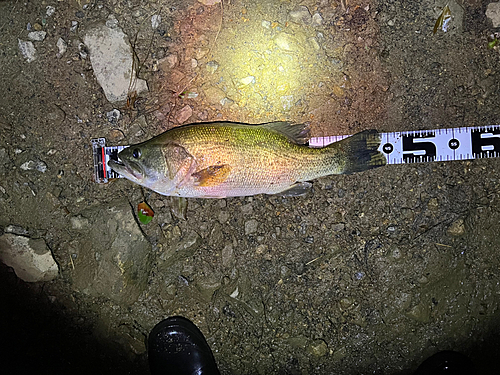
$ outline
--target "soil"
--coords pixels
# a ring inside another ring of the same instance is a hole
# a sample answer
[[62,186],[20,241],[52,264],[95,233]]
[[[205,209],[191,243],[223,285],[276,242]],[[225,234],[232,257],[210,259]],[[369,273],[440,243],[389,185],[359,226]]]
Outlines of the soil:
[[[208,339],[222,374],[411,374],[429,354],[450,349],[467,353],[481,373],[495,373],[499,347],[500,222],[499,159],[389,166],[353,175],[325,177],[316,182],[306,197],[261,196],[215,200],[190,199],[186,221],[171,214],[171,200],[122,179],[103,185],[94,182],[91,138],[106,137],[109,144],[135,144],[182,123],[224,120],[247,123],[277,121],[310,122],[315,136],[349,134],[372,128],[385,132],[497,124],[500,118],[500,51],[487,45],[495,30],[484,14],[489,1],[459,0],[449,4],[453,17],[447,32],[432,32],[445,1],[310,0],[298,1],[262,0],[226,0],[222,3],[172,0],[31,1],[1,0],[0,7],[0,230],[15,224],[27,236],[44,239],[60,267],[60,276],[52,282],[28,284],[18,279],[11,268],[1,265],[0,326],[9,349],[1,352],[3,367],[19,373],[148,373],[145,338],[154,325],[168,316],[183,315],[196,323]],[[92,275],[78,274],[81,259],[92,259],[107,248],[105,229],[97,228],[118,199],[134,207],[145,199],[156,213],[152,222],[139,228],[152,247],[140,292],[114,299],[94,290]],[[128,102],[109,104],[95,77],[82,40],[85,32],[113,15],[133,46],[139,77],[148,81],[149,92],[136,95],[132,81]],[[47,31],[44,41],[35,41],[36,59],[28,63],[21,53],[17,39],[28,40],[28,29]],[[74,223],[83,217],[96,234],[84,240]],[[44,161],[46,172],[19,168],[28,160]],[[106,114],[116,108],[122,113],[118,121],[110,122]],[[60,57],[56,43],[62,37],[68,49]],[[162,15],[158,28],[152,29],[151,16]],[[47,5],[56,9],[47,17]]]

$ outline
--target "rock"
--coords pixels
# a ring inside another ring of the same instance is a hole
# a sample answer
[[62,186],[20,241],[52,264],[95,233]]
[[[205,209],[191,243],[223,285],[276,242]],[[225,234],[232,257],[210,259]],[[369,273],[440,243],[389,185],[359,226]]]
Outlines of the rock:
[[311,14],[306,6],[298,6],[293,10],[289,12],[289,18],[292,22],[300,24],[310,25],[312,20]]
[[67,50],[67,43],[61,38],[59,38],[56,44],[58,48],[59,51],[57,55],[58,58],[61,58]]
[[447,231],[448,233],[449,234],[453,236],[460,236],[464,234],[465,232],[465,224],[463,219],[459,219],[457,220],[451,224]]
[[108,121],[112,124],[116,124],[120,118],[121,116],[121,112],[117,109],[113,109],[112,111],[106,112],[106,114]]
[[221,256],[222,258],[222,263],[224,267],[227,267],[232,266],[235,260],[234,257],[234,252],[233,247],[231,244],[227,244],[222,250]]
[[488,5],[485,14],[487,18],[491,20],[494,28],[500,27],[500,2],[493,2],[489,4]]
[[255,83],[256,81],[254,76],[247,76],[247,77],[240,79],[240,83],[241,83],[240,87],[246,86],[252,83]]
[[[130,87],[131,77],[136,78],[136,70],[132,69],[133,57],[132,50],[127,38],[123,31],[118,27],[111,28],[104,25],[99,25],[89,30],[84,37],[84,43],[88,47],[90,54],[90,58],[93,70],[98,82],[103,89],[106,97],[110,102],[116,102],[126,100]],[[136,79],[134,85],[134,89],[138,94],[147,90],[147,82],[141,79]]]
[[46,32],[44,31],[34,31],[28,33],[28,38],[32,40],[33,41],[42,41],[44,40],[46,36]]
[[192,108],[189,105],[185,105],[176,115],[176,117],[175,117],[178,123],[181,124],[188,120],[191,116],[193,112]]
[[81,218],[75,217],[71,222],[76,228],[88,226],[86,230],[77,235],[75,241],[78,255],[74,262],[73,280],[75,289],[95,297],[106,297],[116,303],[128,306],[134,303],[146,288],[151,266],[151,245],[143,235],[134,218],[131,208],[127,199],[112,202],[108,207],[101,207],[84,211]]
[[326,344],[323,340],[317,340],[308,346],[308,352],[317,357],[321,357],[326,355],[328,352],[328,348]]
[[270,29],[271,27],[271,22],[266,20],[264,20],[261,22],[261,26],[267,29]]
[[55,12],[55,7],[51,6],[47,6],[46,9],[46,15],[47,17],[51,17]]
[[197,0],[202,4],[207,6],[211,6],[213,5],[221,2],[221,0]]
[[85,218],[80,215],[69,218],[73,229],[78,230],[87,230],[89,226],[89,222],[87,218]]
[[112,14],[110,14],[107,19],[105,25],[110,28],[116,28],[118,25],[118,21],[114,15]]
[[40,172],[45,173],[47,169],[47,167],[46,163],[40,160],[29,160],[21,165],[20,168],[25,171],[30,170],[36,170]]
[[249,235],[254,233],[257,232],[258,225],[259,223],[257,220],[253,219],[250,220],[245,222],[244,226],[245,230],[245,235]]
[[177,65],[178,61],[178,57],[176,53],[171,53],[165,57],[165,62],[166,60],[167,65],[170,69],[175,67]]
[[323,22],[323,18],[322,17],[319,13],[315,13],[312,17],[312,25],[315,26],[321,26]]
[[154,15],[151,17],[151,21],[152,29],[155,30],[160,26],[161,22],[161,15],[157,14],[159,15]]
[[52,255],[50,250],[43,239],[31,239],[27,237],[20,236],[13,234],[4,234],[0,239],[0,260],[8,266],[13,268],[17,276],[21,279],[27,282],[32,282],[49,281],[54,279],[58,276],[59,268]]
[[18,39],[18,46],[21,53],[28,63],[29,63],[33,62],[36,58],[36,51],[32,42],[30,41],[23,41],[20,39]]
[[207,71],[212,74],[218,69],[219,65],[216,61],[211,61],[207,63],[206,66]]
[[17,235],[23,236],[27,236],[29,233],[27,230],[20,226],[16,225],[8,225],[4,230],[5,233],[11,233]]
[[160,259],[164,261],[163,267],[168,267],[172,265],[178,261],[192,256],[199,247],[201,243],[201,238],[199,234],[191,230],[185,235],[180,238],[167,246],[164,247],[164,252],[160,255]]
[[196,50],[195,58],[198,60],[202,59],[203,57],[209,53],[210,49],[207,47],[201,47]]

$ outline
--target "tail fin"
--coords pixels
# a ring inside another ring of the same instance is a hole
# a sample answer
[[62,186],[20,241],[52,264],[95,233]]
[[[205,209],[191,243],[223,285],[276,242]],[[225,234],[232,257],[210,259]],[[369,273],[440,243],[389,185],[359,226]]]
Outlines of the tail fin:
[[382,166],[386,164],[386,158],[382,153],[378,151],[381,141],[380,134],[375,130],[367,130],[353,135],[339,142],[337,146],[345,156],[345,166],[342,174],[349,174],[366,170]]

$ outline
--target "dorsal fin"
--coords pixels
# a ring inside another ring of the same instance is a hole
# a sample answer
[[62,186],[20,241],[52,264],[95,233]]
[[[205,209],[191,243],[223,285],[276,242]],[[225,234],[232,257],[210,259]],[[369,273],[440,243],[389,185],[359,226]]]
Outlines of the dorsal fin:
[[283,120],[282,122],[273,122],[259,125],[265,128],[282,134],[288,138],[295,143],[302,145],[307,143],[310,137],[310,124],[292,124]]

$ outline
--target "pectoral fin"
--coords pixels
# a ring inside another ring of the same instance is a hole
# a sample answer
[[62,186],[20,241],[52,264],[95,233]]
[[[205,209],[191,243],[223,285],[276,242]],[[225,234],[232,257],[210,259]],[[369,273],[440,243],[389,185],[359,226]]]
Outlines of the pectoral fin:
[[216,186],[220,184],[226,180],[231,170],[231,166],[227,164],[217,166],[210,166],[206,168],[196,172],[191,175],[195,180],[195,185],[205,187]]

